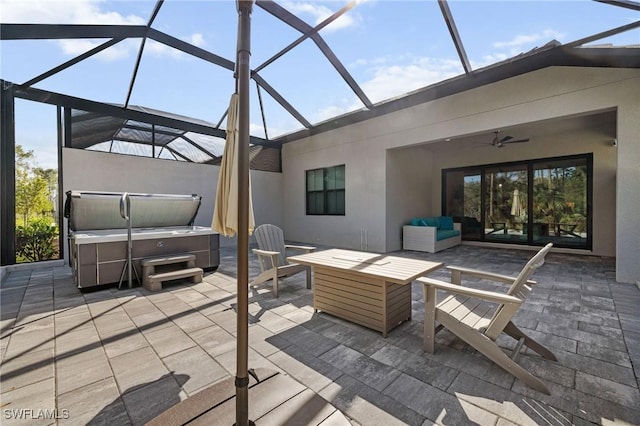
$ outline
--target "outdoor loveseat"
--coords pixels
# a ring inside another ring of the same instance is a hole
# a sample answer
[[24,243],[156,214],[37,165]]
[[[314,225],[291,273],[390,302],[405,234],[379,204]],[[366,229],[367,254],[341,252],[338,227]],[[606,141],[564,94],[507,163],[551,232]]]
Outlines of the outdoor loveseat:
[[433,253],[452,247],[461,243],[461,227],[460,223],[454,223],[452,217],[448,216],[433,217],[417,218],[412,219],[411,224],[403,226],[403,249],[408,250],[423,251]]

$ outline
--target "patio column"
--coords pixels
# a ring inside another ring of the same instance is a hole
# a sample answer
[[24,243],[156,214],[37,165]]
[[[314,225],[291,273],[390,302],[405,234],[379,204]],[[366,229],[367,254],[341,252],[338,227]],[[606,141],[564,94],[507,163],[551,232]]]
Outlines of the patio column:
[[640,104],[632,101],[637,98],[630,97],[631,101],[618,105],[617,119],[617,150],[616,201],[616,281],[627,283],[640,283],[640,262],[638,262],[638,253],[640,253],[640,222],[637,217],[640,210],[640,193],[637,188],[640,181],[640,143]]

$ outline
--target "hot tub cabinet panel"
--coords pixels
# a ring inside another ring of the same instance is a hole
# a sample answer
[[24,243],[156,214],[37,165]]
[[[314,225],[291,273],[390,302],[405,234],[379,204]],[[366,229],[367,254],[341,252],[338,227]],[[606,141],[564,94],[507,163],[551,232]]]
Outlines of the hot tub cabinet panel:
[[[91,237],[90,233],[84,233],[81,239],[71,238],[72,259],[75,272],[75,282],[78,289],[119,282],[127,257],[127,248],[126,233],[122,234],[123,241],[112,241],[114,237],[113,233],[109,234],[108,242],[89,242]],[[136,234],[139,238],[133,240],[132,255],[133,264],[138,272],[138,276],[142,276],[141,260],[150,257],[182,253],[190,253],[196,256],[196,266],[205,269],[216,268],[219,264],[219,234],[192,235],[181,232],[177,232],[171,237],[143,239],[147,235],[140,233]],[[213,232],[209,228],[199,227],[199,232]],[[100,240],[100,235],[94,235],[94,240]]]

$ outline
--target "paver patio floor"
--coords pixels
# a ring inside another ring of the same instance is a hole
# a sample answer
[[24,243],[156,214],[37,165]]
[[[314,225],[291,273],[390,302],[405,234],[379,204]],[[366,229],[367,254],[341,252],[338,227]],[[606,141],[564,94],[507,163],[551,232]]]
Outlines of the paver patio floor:
[[[421,286],[413,282],[412,320],[390,331],[389,337],[323,313],[314,313],[312,290],[305,289],[304,274],[282,280],[279,299],[273,299],[269,283],[250,291],[249,363],[251,368],[266,367],[294,378],[305,392],[313,391],[344,413],[354,425],[433,424],[640,424],[640,291],[635,285],[615,283],[615,259],[551,253],[533,278],[539,283],[515,318],[516,324],[555,353],[559,362],[548,361],[527,350],[518,360],[550,387],[551,396],[534,391],[484,358],[446,330],[438,334],[435,355],[422,352],[424,306]],[[1,386],[2,424],[143,424],[176,403],[221,380],[235,375],[236,339],[235,295],[236,279],[235,248],[223,248],[220,268],[205,274],[204,282],[168,285],[160,292],[151,293],[142,288],[124,289],[109,288],[83,293],[74,287],[71,268],[65,266],[10,272],[1,286]],[[516,275],[533,252],[462,245],[439,253],[397,252],[393,254],[421,258]],[[508,350],[516,343],[502,336],[497,342]],[[256,259],[251,255],[251,277],[258,273]],[[430,276],[449,279],[443,268]],[[260,424],[270,424],[267,415]],[[295,415],[288,420],[297,425]]]

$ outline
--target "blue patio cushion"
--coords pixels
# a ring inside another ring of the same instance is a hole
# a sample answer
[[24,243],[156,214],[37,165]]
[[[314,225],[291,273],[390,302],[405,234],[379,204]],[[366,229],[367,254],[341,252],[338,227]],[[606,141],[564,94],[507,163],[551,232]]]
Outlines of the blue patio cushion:
[[437,230],[436,233],[436,240],[439,241],[460,235],[460,231],[456,230]]
[[439,226],[439,222],[437,218],[433,217],[428,217],[423,219],[426,221],[425,226],[437,227]]
[[411,223],[412,226],[421,226],[420,223],[421,219],[419,218],[412,218],[410,223]]
[[439,224],[438,229],[441,230],[453,230],[453,217],[449,216],[441,216],[438,218]]

